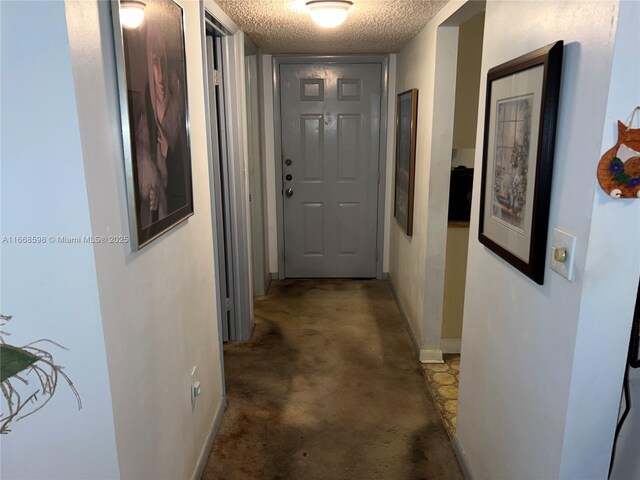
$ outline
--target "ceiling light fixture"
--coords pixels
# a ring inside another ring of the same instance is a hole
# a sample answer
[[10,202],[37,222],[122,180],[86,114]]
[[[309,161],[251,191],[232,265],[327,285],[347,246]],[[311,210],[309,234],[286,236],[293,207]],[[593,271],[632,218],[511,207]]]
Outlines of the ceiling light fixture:
[[345,0],[330,1],[324,0],[313,0],[305,2],[308,8],[311,16],[315,23],[324,28],[335,28],[344,22],[348,15],[348,10],[353,5],[353,1]]
[[126,28],[133,29],[138,27],[144,22],[144,10],[146,6],[144,2],[136,0],[121,0],[120,5],[120,20],[123,27]]

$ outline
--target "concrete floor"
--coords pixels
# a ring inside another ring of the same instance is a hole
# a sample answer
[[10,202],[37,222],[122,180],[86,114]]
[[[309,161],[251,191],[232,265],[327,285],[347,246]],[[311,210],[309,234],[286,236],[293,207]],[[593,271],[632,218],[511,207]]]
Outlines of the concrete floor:
[[224,351],[228,406],[202,478],[206,480],[221,479],[294,479],[298,480],[365,479],[461,479],[462,475],[443,424],[427,391],[426,383],[401,317],[385,282],[372,280],[288,280],[273,283],[268,296],[257,299],[255,307],[256,329],[251,342],[226,345]]

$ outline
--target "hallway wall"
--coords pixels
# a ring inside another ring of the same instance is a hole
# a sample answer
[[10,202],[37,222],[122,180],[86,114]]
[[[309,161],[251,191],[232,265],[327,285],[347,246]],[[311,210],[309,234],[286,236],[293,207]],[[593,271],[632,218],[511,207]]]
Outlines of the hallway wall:
[[[573,283],[546,269],[544,286],[538,286],[480,244],[475,235],[470,238],[460,384],[457,442],[475,478],[606,478],[618,407],[626,347],[640,265],[637,246],[640,241],[638,206],[610,200],[598,187],[594,173],[601,154],[613,144],[614,119],[627,117],[634,103],[631,86],[610,82],[616,27],[630,18],[618,14],[619,2],[487,2],[480,105],[484,105],[487,69],[562,38],[565,48],[548,235],[556,226],[578,236]],[[475,177],[471,231],[477,233],[480,178]],[[481,166],[484,116],[480,115],[476,148],[476,170]],[[607,111],[610,91],[621,99],[615,109]],[[632,46],[635,40],[629,35],[622,42]]]
[[[184,9],[194,213],[189,219],[137,252],[131,253],[128,245],[96,245],[94,250],[112,396],[118,457],[122,477],[139,479],[174,478],[191,478],[213,424],[224,405],[221,357],[216,303],[205,108],[201,2],[181,2]],[[110,2],[69,2],[65,3],[73,64],[92,230],[94,234],[127,234],[129,227],[125,192],[121,129],[110,8]],[[189,376],[192,366],[197,366],[197,377],[202,386],[202,394],[192,409]]]
[[[611,425],[617,420],[624,369],[630,336],[632,314],[636,299],[640,274],[640,200],[613,201],[597,186],[593,201],[593,211],[573,364],[569,406],[570,413],[565,430],[564,449],[569,453],[562,458],[561,475],[587,478],[591,474],[592,462],[597,463],[603,473],[607,467],[612,438]],[[612,70],[601,148],[599,153],[603,153],[616,144],[618,136],[617,123],[619,119],[628,124],[631,108],[640,104],[640,56],[637,49],[640,39],[640,3],[625,1],[620,3]],[[640,370],[630,369],[631,410],[619,438],[611,480],[640,479],[640,457],[638,453],[638,440],[640,436]],[[584,412],[598,412],[596,422],[584,422]],[[640,126],[637,116],[633,127]]]
[[[438,29],[439,25],[456,12],[465,2],[451,1],[397,54],[396,83],[396,94],[412,88],[418,88],[418,106],[413,237],[408,237],[397,223],[391,210],[389,249],[389,275],[399,301],[409,322],[423,361],[442,361],[442,355],[440,350],[442,321],[445,261],[449,179],[451,164],[453,118],[455,101],[455,88],[448,88],[456,83],[455,67],[436,78],[436,63],[440,62],[455,66],[458,50],[458,27],[451,26]],[[435,207],[429,202],[439,202],[440,218],[429,218],[429,211]],[[435,98],[436,83],[444,93],[441,97]],[[393,200],[394,187],[392,183],[387,194]],[[440,120],[447,117],[451,119],[451,125],[446,125]],[[439,151],[436,159],[432,158],[434,147]],[[395,146],[395,132],[391,131],[393,136],[391,141]],[[446,182],[435,181],[446,177]],[[434,118],[440,119],[439,123],[434,123]],[[395,154],[390,161],[395,163]]]
[[[11,425],[12,431],[1,439],[0,477],[4,479],[115,479],[120,475],[116,450],[113,411],[97,280],[94,249],[90,243],[64,243],[57,238],[92,235],[79,125],[64,2],[4,2],[0,3],[1,39],[1,189],[0,312],[15,317],[1,330],[12,335],[4,338],[8,343],[19,346],[44,338],[57,342],[69,350],[44,343],[36,345],[52,353],[55,360],[73,381],[82,399],[82,410],[78,411],[75,397],[62,378],[53,399],[40,411]],[[13,243],[4,241],[12,236],[43,236],[44,243]],[[24,397],[34,392],[35,378],[29,386],[19,386]],[[7,414],[3,400],[2,413]]]
[[[637,68],[630,61],[637,43],[637,17],[630,13],[619,16],[627,31],[616,40],[619,2],[487,2],[475,160],[476,172],[481,168],[487,69],[560,39],[566,42],[556,147],[549,234],[557,226],[578,236],[574,282],[569,282],[547,269],[544,286],[539,287],[481,245],[477,240],[480,175],[475,177],[465,305],[457,445],[468,472],[475,478],[605,478],[617,415],[626,347],[640,265],[640,218],[638,202],[613,202],[596,187],[595,170],[600,155],[614,143],[615,119],[626,118],[637,101]],[[390,275],[425,360],[434,360],[440,332],[430,330],[439,313],[436,298],[441,298],[436,281],[443,263],[438,223],[430,217],[443,187],[435,179],[442,152],[449,148],[441,120],[452,100],[433,91],[453,80],[436,71],[437,65],[446,64],[454,57],[456,44],[451,19],[460,13],[461,2],[450,2],[398,55],[396,92],[417,87],[419,91],[414,237],[408,239],[391,218]],[[620,74],[610,77],[615,40],[617,52],[622,48]]]

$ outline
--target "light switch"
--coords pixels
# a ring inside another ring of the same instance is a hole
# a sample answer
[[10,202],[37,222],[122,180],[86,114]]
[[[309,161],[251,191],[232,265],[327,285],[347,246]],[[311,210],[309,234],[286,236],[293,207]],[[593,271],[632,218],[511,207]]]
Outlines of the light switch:
[[550,268],[571,281],[573,280],[573,275],[574,259],[576,243],[576,237],[555,227],[554,229],[551,250]]

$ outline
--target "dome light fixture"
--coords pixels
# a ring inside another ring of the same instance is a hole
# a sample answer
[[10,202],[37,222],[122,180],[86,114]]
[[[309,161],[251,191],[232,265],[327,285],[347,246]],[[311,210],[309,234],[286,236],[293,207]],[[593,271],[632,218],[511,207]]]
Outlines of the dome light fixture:
[[123,28],[134,29],[140,26],[144,20],[144,10],[146,6],[144,2],[137,0],[121,0],[120,5],[120,20]]
[[318,26],[325,28],[334,28],[342,24],[347,18],[349,8],[353,5],[353,1],[345,0],[330,1],[324,0],[311,0],[306,2],[306,5],[310,12],[311,17]]

